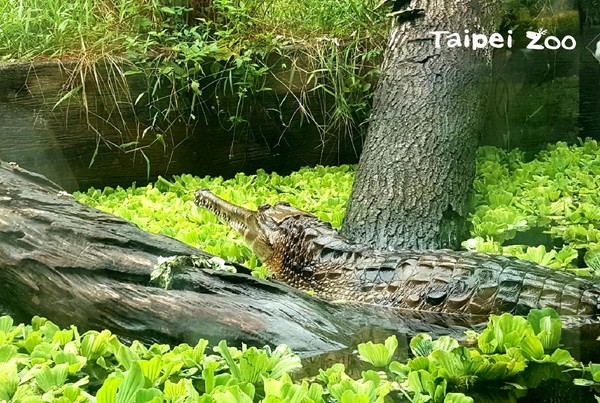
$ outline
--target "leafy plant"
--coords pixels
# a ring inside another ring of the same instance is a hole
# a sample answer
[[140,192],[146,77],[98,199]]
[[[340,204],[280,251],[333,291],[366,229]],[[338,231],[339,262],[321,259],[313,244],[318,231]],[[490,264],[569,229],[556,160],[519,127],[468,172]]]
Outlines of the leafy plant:
[[[85,193],[74,193],[75,197],[80,201],[133,222],[143,229],[177,238],[187,243],[227,260],[241,263],[255,270],[255,275],[262,277],[266,276],[266,270],[235,231],[203,209],[197,209],[193,202],[194,190],[207,187],[221,197],[248,208],[254,209],[262,203],[275,203],[283,199],[337,226],[341,225],[352,183],[354,168],[347,165],[334,168],[317,167],[312,169],[306,168],[285,177],[260,171],[255,175],[239,174],[227,181],[220,178],[199,178],[188,175],[176,176],[172,182],[160,177],[155,184],[139,188],[135,186],[125,189],[120,188],[90,189]],[[162,266],[157,276],[163,275],[163,287],[168,285],[169,267]],[[172,266],[177,262],[165,262]]]
[[360,344],[358,347],[359,356],[361,360],[371,363],[374,367],[385,367],[390,363],[398,346],[398,342],[396,336],[391,336],[386,339],[385,344],[375,344],[371,342]]
[[[342,135],[350,135],[351,140],[364,132],[388,28],[383,11],[376,9],[376,0],[325,0],[261,1],[211,0],[206,7],[195,10],[182,3],[159,0],[78,0],[66,3],[53,0],[9,0],[0,5],[0,20],[4,21],[0,35],[0,60],[24,61],[68,58],[75,61],[66,71],[68,78],[56,98],[54,108],[68,108],[71,103],[78,103],[85,113],[90,131],[95,134],[96,150],[89,160],[92,165],[101,145],[140,155],[146,161],[149,172],[151,162],[144,150],[157,143],[167,149],[174,146],[167,140],[175,122],[186,122],[191,127],[201,120],[217,120],[223,128],[232,132],[232,142],[251,131],[248,119],[262,115],[284,128],[311,122],[320,131],[323,142],[339,141]],[[95,121],[104,119],[90,110],[88,96],[91,92],[99,94],[109,111],[106,123],[119,134],[120,140],[110,140]],[[282,101],[276,106],[259,106],[266,91]],[[138,120],[139,128],[133,130],[124,122],[124,108]],[[131,84],[141,82],[147,85],[142,93],[133,93]]]
[[[590,275],[598,273],[593,256],[600,243],[600,211],[598,207],[600,198],[597,176],[600,172],[600,161],[597,157],[600,150],[596,141],[588,139],[577,145],[562,143],[551,145],[534,160],[527,161],[524,154],[517,150],[507,152],[491,147],[483,147],[478,151],[477,176],[474,184],[476,208],[471,217],[473,238],[462,244],[468,249],[484,252],[501,253],[533,261],[553,268],[570,270],[581,275]],[[507,241],[514,239],[519,232],[526,232],[533,228],[541,229],[563,247],[549,250],[543,245],[533,248],[526,245],[506,245]],[[586,263],[589,268],[581,269],[576,266],[580,249],[588,250]]]
[[[585,276],[600,274],[596,256],[600,246],[600,221],[591,205],[600,205],[600,196],[595,178],[600,173],[599,150],[596,141],[588,140],[577,146],[568,146],[562,143],[550,147],[536,159],[526,163],[524,154],[515,149],[508,153],[495,148],[483,147],[478,152],[478,173],[475,183],[475,208],[471,218],[473,237],[462,244],[468,250],[509,255],[532,261],[555,269],[566,270]],[[326,167],[304,168],[287,176],[258,171],[256,175],[237,174],[233,179],[213,178],[199,178],[188,175],[175,176],[171,181],[161,178],[155,183],[144,187],[92,189],[74,195],[78,200],[134,222],[144,229],[174,237],[228,260],[238,262],[254,269],[257,276],[267,276],[266,270],[234,231],[207,212],[194,208],[191,194],[198,188],[208,187],[218,195],[234,203],[253,209],[263,203],[273,203],[283,200],[311,213],[337,227],[341,225],[353,181],[354,167],[345,165],[340,167]],[[552,248],[543,245],[505,245],[518,234],[533,228],[541,228],[563,245]],[[586,268],[577,267],[580,249],[586,249],[585,258]],[[559,215],[566,210],[572,213]]]
[[[116,336],[105,330],[101,332],[91,331],[79,334],[74,326],[67,330],[61,330],[54,324],[42,318],[34,318],[31,325],[12,326],[11,317],[1,317],[0,321],[7,325],[0,330],[0,399],[4,401],[25,402],[148,402],[179,401],[218,401],[227,396],[250,402],[255,401],[256,388],[261,388],[266,379],[273,381],[289,381],[288,373],[300,368],[300,360],[285,346],[280,346],[273,350],[269,348],[230,348],[222,341],[214,350],[219,354],[207,354],[206,349],[208,342],[201,339],[195,347],[184,344],[174,347],[157,344],[147,347],[136,341],[128,346],[121,343]],[[318,386],[309,389],[310,395],[317,396]],[[95,390],[92,385],[102,385]],[[205,400],[198,400],[202,394]]]
[[504,388],[513,388],[517,392],[528,387],[518,378],[538,365],[551,365],[568,368],[577,368],[578,364],[567,351],[558,348],[561,330],[561,324],[556,313],[550,309],[532,310],[527,318],[507,314],[491,316],[486,329],[480,334],[473,334],[478,348],[461,347],[457,341],[446,336],[434,341],[426,334],[419,334],[411,340],[410,347],[415,357],[404,364],[393,362],[389,365],[390,372],[422,401],[442,402],[446,399],[461,401],[468,398],[461,394],[448,397],[449,392],[456,393],[466,390],[476,389],[481,383],[492,385],[500,381],[505,383]]
[[[358,346],[360,357],[378,366],[380,371],[365,370],[355,379],[350,377],[341,363],[320,370],[317,378],[295,379],[292,375],[302,366],[299,358],[286,346],[256,348],[232,347],[221,341],[211,351],[206,340],[199,340],[195,346],[183,344],[174,347],[157,344],[146,346],[136,341],[126,345],[108,331],[90,331],[80,334],[75,326],[63,330],[46,319],[35,317],[30,325],[20,324],[14,326],[10,317],[0,317],[0,400],[10,402],[194,402],[260,402],[267,403],[300,402],[308,403],[361,402],[384,403],[401,396],[411,402],[472,402],[479,385],[523,393],[543,380],[552,379],[555,373],[547,370],[549,365],[560,371],[576,371],[578,385],[593,386],[600,384],[600,366],[593,364],[584,367],[558,346],[561,324],[553,310],[533,310],[527,318],[509,315],[493,316],[482,334],[471,333],[480,348],[459,346],[458,341],[446,336],[434,340],[427,334],[416,335],[409,343],[415,356],[405,364],[390,360],[398,344],[395,337],[388,338],[384,344],[365,343]],[[514,401],[516,394],[505,401]]]

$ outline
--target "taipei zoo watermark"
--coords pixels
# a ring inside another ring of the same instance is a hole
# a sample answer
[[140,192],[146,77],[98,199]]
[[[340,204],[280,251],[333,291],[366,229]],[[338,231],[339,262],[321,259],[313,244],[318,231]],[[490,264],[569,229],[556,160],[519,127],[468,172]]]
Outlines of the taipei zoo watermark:
[[[509,49],[513,47],[513,30],[508,30],[506,36],[499,33],[494,33],[487,35],[480,33],[472,33],[466,28],[463,33],[459,33],[447,31],[434,31],[428,32],[433,36],[435,48],[464,48],[476,50],[490,47],[500,49],[505,48]],[[577,46],[577,41],[573,36],[567,35],[560,37],[552,35],[548,35],[548,31],[544,29],[536,31],[528,31],[524,34],[529,41],[525,48],[531,50],[574,50]],[[585,47],[600,63],[600,35],[598,35]]]
[[[501,49],[502,48],[512,48],[513,44],[513,31],[509,30],[506,37],[499,33],[493,33],[489,36],[481,33],[472,33],[466,28],[463,34],[459,33],[453,33],[449,31],[433,31],[429,33],[434,36],[434,44],[436,48],[457,48],[459,47],[470,48],[474,50],[490,47]],[[577,41],[573,36],[569,35],[560,38],[552,35],[547,35],[547,30],[542,29],[538,31],[527,31],[525,35],[530,40],[525,49],[538,50],[555,50],[559,49],[572,50],[577,47]]]

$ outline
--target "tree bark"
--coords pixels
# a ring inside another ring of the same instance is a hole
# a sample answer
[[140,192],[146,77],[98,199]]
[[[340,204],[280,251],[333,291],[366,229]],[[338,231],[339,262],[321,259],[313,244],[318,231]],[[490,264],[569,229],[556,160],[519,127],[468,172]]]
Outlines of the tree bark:
[[491,34],[495,28],[494,19],[497,9],[495,1],[473,0],[462,2],[446,0],[413,0],[394,20],[375,97],[372,116],[342,231],[344,235],[368,243],[377,248],[423,249],[458,248],[466,232],[465,217],[468,211],[468,201],[474,175],[477,138],[483,128],[487,88],[491,72],[491,47],[476,51],[471,48],[447,48],[445,39],[441,41],[441,48],[436,49],[432,31],[458,32],[464,39],[464,32]]
[[[61,326],[75,324],[82,330],[107,328],[123,338],[174,344],[185,342],[195,344],[200,337],[215,343],[223,339],[231,344],[270,345],[287,344],[303,357],[342,349],[352,344],[354,334],[368,328],[383,328],[387,333],[406,334],[428,331],[439,334],[449,333],[459,337],[471,321],[480,322],[487,318],[477,319],[399,311],[387,308],[327,303],[280,283],[263,281],[243,273],[235,274],[186,266],[176,271],[171,289],[167,290],[150,285],[150,275],[160,256],[193,255],[211,257],[206,253],[165,236],[147,233],[130,223],[90,207],[78,203],[58,186],[41,176],[0,161],[0,312],[11,314],[17,321],[27,321],[34,315],[45,316]],[[248,270],[238,265],[240,272]]]

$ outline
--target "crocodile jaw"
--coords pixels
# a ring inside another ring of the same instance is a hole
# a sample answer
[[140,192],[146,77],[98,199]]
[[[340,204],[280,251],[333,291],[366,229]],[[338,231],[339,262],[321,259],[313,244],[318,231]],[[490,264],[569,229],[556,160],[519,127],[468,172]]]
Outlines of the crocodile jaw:
[[228,224],[240,234],[258,257],[265,262],[273,253],[270,240],[272,234],[260,218],[260,212],[249,210],[226,201],[218,197],[207,189],[200,189],[195,194],[195,202],[198,206],[206,209]]

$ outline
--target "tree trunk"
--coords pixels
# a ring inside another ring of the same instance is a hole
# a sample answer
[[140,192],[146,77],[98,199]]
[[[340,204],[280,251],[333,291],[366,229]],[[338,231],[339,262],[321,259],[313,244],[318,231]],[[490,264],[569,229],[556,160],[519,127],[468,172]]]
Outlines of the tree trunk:
[[344,235],[368,243],[377,248],[393,247],[404,249],[417,249],[458,248],[466,230],[464,220],[468,210],[468,200],[474,175],[477,138],[483,128],[487,87],[491,72],[491,47],[479,50],[461,48],[447,48],[442,36],[440,49],[435,47],[433,31],[458,32],[464,39],[464,30],[490,35],[494,31],[495,1],[473,0],[462,2],[443,0],[412,0],[405,12],[394,18],[390,37],[375,98],[371,121],[342,231]]
[[[0,312],[8,313],[20,321],[27,321],[34,315],[45,316],[61,326],[75,324],[82,330],[107,328],[123,338],[174,344],[183,342],[195,344],[199,338],[207,338],[213,343],[225,338],[230,344],[269,345],[287,344],[302,356],[311,356],[344,348],[351,344],[354,334],[367,328],[384,328],[390,333],[403,334],[429,331],[439,334],[450,333],[460,337],[471,319],[415,312],[401,312],[387,308],[326,303],[280,283],[263,281],[244,274],[234,274],[187,266],[177,268],[171,289],[167,290],[149,284],[150,275],[160,256],[193,255],[211,257],[206,253],[165,236],[147,233],[130,223],[77,202],[53,183],[41,176],[0,161]],[[238,265],[240,271],[248,270]]]

